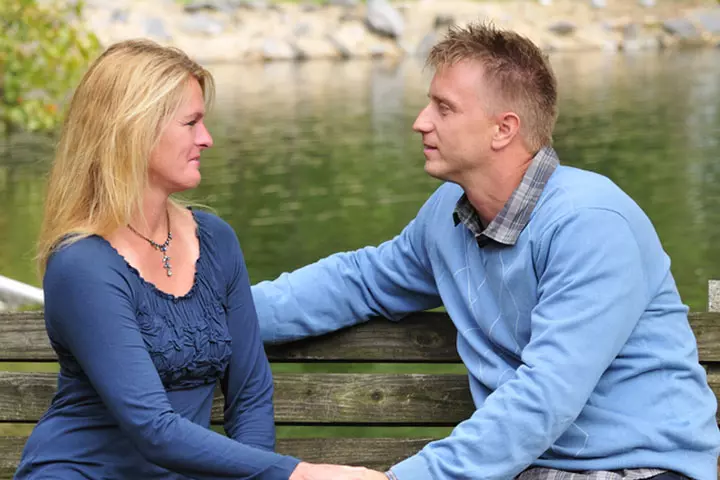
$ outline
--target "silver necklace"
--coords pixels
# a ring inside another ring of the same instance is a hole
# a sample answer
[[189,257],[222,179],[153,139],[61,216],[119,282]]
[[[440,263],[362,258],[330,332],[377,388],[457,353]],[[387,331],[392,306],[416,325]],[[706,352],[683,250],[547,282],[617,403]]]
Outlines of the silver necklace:
[[168,233],[167,237],[164,243],[160,244],[146,237],[133,228],[130,224],[127,225],[130,230],[145,240],[154,248],[162,253],[162,263],[168,277],[172,276],[172,268],[169,262],[171,257],[167,256],[167,250],[170,244],[172,237],[169,214],[169,212],[166,208],[166,214]]

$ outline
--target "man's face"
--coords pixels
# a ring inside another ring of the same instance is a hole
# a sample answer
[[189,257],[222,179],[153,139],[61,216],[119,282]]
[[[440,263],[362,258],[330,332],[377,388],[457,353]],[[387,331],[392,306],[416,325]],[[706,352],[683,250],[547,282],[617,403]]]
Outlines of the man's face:
[[425,169],[428,174],[439,179],[461,184],[468,174],[486,163],[491,152],[491,140],[496,128],[496,123],[487,112],[488,101],[491,97],[483,79],[483,68],[479,62],[467,60],[453,65],[439,68],[436,72],[431,83],[429,93],[430,102],[419,114],[413,126],[414,130],[422,135],[425,159]]

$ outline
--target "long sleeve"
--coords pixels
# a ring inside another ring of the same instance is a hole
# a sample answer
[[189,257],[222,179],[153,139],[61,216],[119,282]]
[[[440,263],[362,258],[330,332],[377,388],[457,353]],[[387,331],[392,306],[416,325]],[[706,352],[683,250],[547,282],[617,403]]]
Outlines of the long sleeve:
[[322,334],[365,321],[374,315],[396,320],[410,313],[440,306],[441,302],[431,267],[426,245],[428,211],[435,208],[436,194],[425,204],[416,218],[408,224],[398,236],[376,247],[366,247],[352,252],[338,253],[289,273],[284,273],[274,281],[263,281],[253,286],[252,291],[257,309],[263,341],[268,343],[289,341]]
[[174,412],[142,338],[135,316],[132,289],[123,275],[121,265],[98,258],[100,249],[83,250],[76,244],[59,251],[50,260],[45,278],[46,318],[49,332],[75,359],[121,430],[148,461],[168,469],[200,480],[243,479],[287,480],[297,463],[295,459],[242,444],[194,423]]
[[[564,434],[582,437],[585,433],[574,424],[603,374],[619,353],[638,323],[649,298],[640,248],[626,220],[616,212],[600,209],[583,209],[573,213],[545,230],[540,239],[548,256],[539,260],[538,303],[531,312],[531,337],[521,354],[522,363],[511,378],[495,390],[469,419],[459,424],[449,437],[429,444],[418,454],[394,466],[392,470],[399,480],[414,480],[458,478],[506,479],[515,477],[550,448],[564,448],[553,444]],[[607,236],[590,236],[586,233],[596,230],[601,224]],[[581,449],[563,455],[576,456],[583,454]]]
[[230,364],[222,381],[222,385],[225,396],[225,430],[230,437],[245,444],[265,449],[270,451],[274,450],[275,436],[273,400],[273,382],[270,367],[261,342],[256,311],[250,289],[248,274],[240,247],[234,232],[229,231],[227,254],[231,259],[230,278],[228,289],[228,326],[232,341],[232,353]]

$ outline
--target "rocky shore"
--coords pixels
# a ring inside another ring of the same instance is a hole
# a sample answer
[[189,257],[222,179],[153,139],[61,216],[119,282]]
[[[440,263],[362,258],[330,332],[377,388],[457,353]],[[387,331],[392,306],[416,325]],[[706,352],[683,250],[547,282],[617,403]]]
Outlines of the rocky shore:
[[350,58],[424,56],[449,25],[482,19],[520,31],[548,51],[581,51],[594,50],[617,51],[657,50],[667,48],[720,46],[720,5],[714,0],[522,0],[488,1],[456,0],[413,0],[399,1],[377,0],[336,0],[288,2],[262,0],[87,0],[84,15],[87,24],[105,45],[127,38],[148,37],[165,44],[178,46],[203,63],[231,62],[296,61],[315,59],[346,59]]

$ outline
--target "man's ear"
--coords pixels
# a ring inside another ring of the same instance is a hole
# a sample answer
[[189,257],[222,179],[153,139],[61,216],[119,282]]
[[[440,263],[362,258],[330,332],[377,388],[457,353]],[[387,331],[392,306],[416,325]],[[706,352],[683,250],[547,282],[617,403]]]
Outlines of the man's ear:
[[500,150],[510,144],[519,133],[521,122],[517,114],[513,112],[505,112],[496,117],[497,121],[493,135],[491,145],[494,150]]

